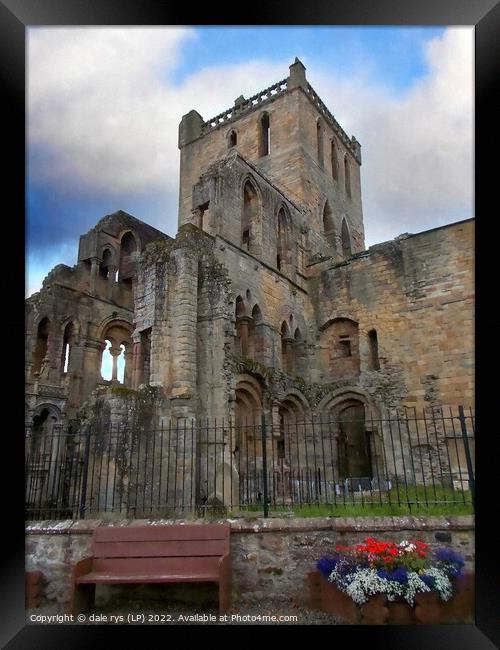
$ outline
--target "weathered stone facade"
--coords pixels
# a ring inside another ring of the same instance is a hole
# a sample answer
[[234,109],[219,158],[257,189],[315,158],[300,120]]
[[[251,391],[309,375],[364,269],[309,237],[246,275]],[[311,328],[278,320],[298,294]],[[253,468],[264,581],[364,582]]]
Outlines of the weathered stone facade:
[[[453,548],[464,557],[467,571],[475,570],[474,517],[409,517],[378,517],[340,518],[231,520],[231,550],[233,581],[233,600],[238,604],[261,602],[307,604],[309,596],[307,577],[319,558],[331,553],[336,544],[349,544],[360,543],[369,536],[387,540],[420,539],[430,544],[431,548],[444,547]],[[108,525],[129,526],[150,524],[155,525],[174,523],[166,520],[125,520],[112,523],[98,520],[83,521],[39,522],[29,525],[26,531],[26,566],[28,571],[39,570],[44,574],[43,595],[44,603],[56,602],[65,606],[69,603],[71,583],[71,566],[91,553],[92,532],[97,526]],[[96,602],[103,603],[122,594],[126,597],[132,593],[130,586],[124,588],[100,586]],[[142,591],[145,600],[159,596],[159,591],[148,593]]]
[[[470,406],[473,401],[473,220],[464,221],[418,234],[407,234],[365,250],[360,181],[361,150],[357,139],[348,137],[308,83],[302,63],[296,59],[288,78],[250,99],[238,98],[231,109],[207,122],[194,110],[183,117],[179,127],[180,167],[179,230],[175,240],[121,211],[107,216],[81,238],[77,267],[58,266],[46,277],[41,290],[27,300],[26,421],[45,430],[55,423],[74,421],[99,400],[106,400],[109,419],[123,422],[130,414],[113,405],[120,391],[94,392],[99,387],[117,388],[117,356],[125,353],[124,391],[129,399],[139,399],[141,386],[156,388],[155,407],[146,415],[152,427],[170,419],[187,418],[240,424],[265,412],[273,423],[319,414],[339,418],[349,409],[373,421],[402,406],[420,408]],[[106,340],[113,359],[113,379],[104,382],[99,369]],[[217,462],[232,472],[231,450],[227,445]],[[196,458],[196,443],[185,440],[186,456]]]

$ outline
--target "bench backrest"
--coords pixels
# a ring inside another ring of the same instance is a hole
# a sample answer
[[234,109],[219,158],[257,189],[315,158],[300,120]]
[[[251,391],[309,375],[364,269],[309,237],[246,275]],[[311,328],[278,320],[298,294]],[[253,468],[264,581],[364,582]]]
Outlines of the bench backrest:
[[104,527],[95,529],[93,537],[93,554],[95,558],[187,558],[220,557],[230,552],[230,532],[231,528],[229,524],[201,524],[197,525],[160,525],[124,527]]

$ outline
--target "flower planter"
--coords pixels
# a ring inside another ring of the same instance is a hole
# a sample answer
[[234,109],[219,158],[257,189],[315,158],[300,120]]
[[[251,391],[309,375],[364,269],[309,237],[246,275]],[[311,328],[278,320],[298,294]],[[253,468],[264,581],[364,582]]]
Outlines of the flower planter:
[[314,571],[308,575],[310,590],[310,607],[332,614],[348,624],[355,624],[376,625],[387,624],[391,625],[428,624],[474,623],[474,575],[470,573],[466,574],[455,582],[456,592],[449,602],[442,602],[436,592],[418,593],[415,598],[415,605],[411,606],[405,602],[388,602],[385,594],[376,594],[361,606],[356,604],[352,599],[323,577],[320,572]]
[[407,625],[414,624],[418,622],[415,615],[415,608],[411,606],[406,602],[398,602],[396,601],[387,603],[389,613],[387,623],[393,625]]

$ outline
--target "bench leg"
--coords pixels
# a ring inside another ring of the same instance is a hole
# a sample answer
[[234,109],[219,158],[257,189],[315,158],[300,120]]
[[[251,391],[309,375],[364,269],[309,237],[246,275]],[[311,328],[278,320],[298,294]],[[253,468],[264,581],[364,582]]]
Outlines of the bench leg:
[[222,578],[219,583],[219,614],[223,614],[227,612],[231,606],[231,583],[230,579],[224,579]]
[[93,607],[95,596],[96,584],[86,584],[84,585],[74,585],[71,601],[71,613],[74,615],[88,611]]

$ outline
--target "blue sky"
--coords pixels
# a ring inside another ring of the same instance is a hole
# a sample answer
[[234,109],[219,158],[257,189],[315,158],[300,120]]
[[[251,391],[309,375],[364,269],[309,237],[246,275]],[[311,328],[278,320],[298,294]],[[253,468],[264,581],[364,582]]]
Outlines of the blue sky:
[[177,128],[182,115],[194,108],[206,119],[229,107],[240,93],[248,97],[288,75],[288,67],[297,55],[307,67],[307,78],[347,132],[362,143],[363,165],[361,169],[366,246],[390,239],[404,232],[416,232],[473,216],[473,28],[395,27],[317,27],[89,28],[29,28],[28,37],[27,295],[39,289],[44,276],[58,263],[75,265],[79,238],[104,215],[122,209],[174,236],[177,228],[178,170]]

